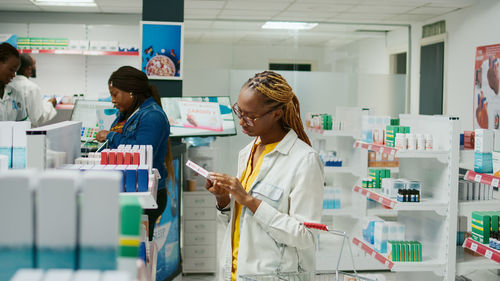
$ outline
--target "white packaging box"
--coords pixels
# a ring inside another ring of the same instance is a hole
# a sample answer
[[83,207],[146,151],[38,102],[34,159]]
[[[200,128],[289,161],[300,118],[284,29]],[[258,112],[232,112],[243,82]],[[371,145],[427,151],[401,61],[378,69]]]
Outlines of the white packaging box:
[[[493,172],[495,173],[500,170],[500,151],[493,151],[492,154]],[[500,141],[500,136],[499,139]]]
[[21,269],[16,272],[16,273],[12,278],[10,281],[43,281],[44,273],[45,272],[41,269]]
[[[37,247],[37,263],[40,268],[76,268],[75,252],[77,243],[77,206],[76,194],[79,183],[80,171],[62,170],[49,170],[40,175],[39,184],[36,193],[37,202],[35,215],[36,223],[35,239]],[[56,257],[53,252],[59,252]]]
[[78,268],[102,269],[116,269],[117,248],[119,239],[119,229],[120,213],[119,194],[122,182],[122,174],[117,171],[97,171],[93,170],[82,173],[79,228],[80,233],[78,243],[80,248],[79,255],[79,263]]
[[374,246],[376,251],[383,254],[387,253],[388,230],[388,225],[384,222],[382,221],[378,221],[374,223]]
[[500,151],[500,130],[492,130],[493,132],[494,137],[494,141],[493,150],[496,151]]
[[[13,276],[20,268],[31,268],[35,267],[34,260],[34,206],[33,190],[35,181],[36,181],[34,172],[30,170],[15,170],[0,175],[0,279],[4,280],[4,276]],[[22,279],[18,276],[16,280],[31,280],[30,278]]]
[[43,281],[72,281],[73,279],[74,271],[70,269],[49,269],[45,274]]
[[494,135],[492,130],[482,129],[475,129],[475,149],[474,147],[475,152],[485,153],[489,153],[493,152],[493,137]]
[[74,281],[100,281],[101,273],[99,270],[77,270],[74,275],[73,280]]
[[0,154],[0,173],[3,172],[7,171],[9,167],[9,159],[6,155]]
[[8,167],[10,168],[12,165],[12,152],[13,142],[12,144],[13,138],[13,126],[15,122],[7,121],[0,121],[0,154],[4,155],[8,157]]

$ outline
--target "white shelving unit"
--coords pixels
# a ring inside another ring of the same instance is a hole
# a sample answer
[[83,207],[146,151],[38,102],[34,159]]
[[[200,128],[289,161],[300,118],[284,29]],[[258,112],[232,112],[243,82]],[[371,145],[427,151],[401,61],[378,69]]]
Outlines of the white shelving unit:
[[[342,188],[341,209],[323,209],[323,222],[330,225],[331,228],[345,231],[350,234],[357,231],[356,224],[352,221],[356,221],[362,214],[359,207],[364,202],[352,193],[352,186],[360,176],[368,174],[368,152],[360,150],[354,149],[355,140],[360,137],[360,131],[354,131],[350,130],[342,131],[326,131],[307,128],[307,135],[313,139],[325,139],[327,150],[335,150],[340,153],[343,160],[343,167],[324,167],[325,177],[327,185],[337,186]],[[316,270],[334,270],[339,256],[342,241],[330,235],[321,235],[319,243],[319,248],[316,255]],[[386,268],[376,261],[370,256],[359,249],[353,248],[354,262],[357,270],[383,270]],[[350,259],[341,259],[339,269],[344,270],[352,270],[353,266]]]
[[369,190],[354,186],[353,191],[363,198],[369,198],[393,210],[379,209],[372,211],[367,208],[366,213],[387,212],[397,212],[397,221],[404,224],[406,228],[405,239],[422,242],[423,262],[391,262],[384,256],[374,251],[369,245],[357,238],[353,238],[353,243],[370,255],[387,269],[397,273],[396,280],[425,280],[429,281],[438,280],[455,280],[456,252],[456,232],[457,224],[456,215],[458,211],[458,191],[459,133],[459,121],[455,118],[439,116],[400,115],[400,125],[409,126],[412,133],[425,133],[434,135],[434,151],[400,151],[396,149],[357,142],[356,146],[364,150],[382,151],[395,155],[399,160],[399,177],[420,181],[424,184],[421,193],[421,203],[402,203],[382,196],[373,189]]
[[[463,247],[457,247],[456,269],[457,275],[465,274],[479,270],[491,270],[493,269],[500,270],[500,252],[474,241],[470,238],[465,241]],[[494,176],[490,174],[486,174],[474,172],[474,150],[460,150],[460,158],[459,167],[465,171],[464,179],[470,181],[491,185],[498,188],[500,182],[500,178]],[[492,200],[484,200],[458,201],[458,216],[463,216],[467,217],[467,228],[469,232],[472,228],[471,215],[473,211],[500,211],[500,201],[498,197],[498,192],[494,192]],[[474,256],[468,253],[464,252],[463,248],[468,248],[483,256]]]

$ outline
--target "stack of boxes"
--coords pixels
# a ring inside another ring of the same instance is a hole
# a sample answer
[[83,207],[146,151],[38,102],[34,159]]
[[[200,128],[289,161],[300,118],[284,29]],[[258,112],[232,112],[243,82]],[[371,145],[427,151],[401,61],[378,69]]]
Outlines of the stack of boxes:
[[[382,179],[391,177],[390,170],[388,169],[369,169],[369,179],[371,182],[371,187],[374,188],[381,188],[382,186]],[[362,184],[364,188],[370,188],[369,183],[370,182],[365,183],[363,180]]]
[[[474,171],[481,173],[493,173],[493,161],[492,156],[494,145],[494,133],[492,130],[482,129],[475,129],[474,154]],[[498,140],[500,143],[500,135]]]
[[391,124],[391,118],[388,116],[378,116],[362,115],[362,141],[369,143],[371,143],[383,145],[385,139],[384,135],[386,126]]
[[363,238],[365,241],[373,245],[376,251],[382,254],[387,254],[389,249],[388,246],[388,241],[395,240],[405,240],[405,227],[403,224],[396,222],[387,222],[377,217],[373,217],[371,218],[367,218],[364,222],[365,224],[362,230]]
[[[122,225],[120,234],[120,211],[119,190],[121,178],[118,173],[94,172],[79,173],[72,171],[51,170],[39,174],[33,170],[18,170],[0,175],[0,243],[0,280],[8,280],[19,268],[62,269],[72,269],[112,270],[117,268],[118,256],[132,258],[134,266],[138,255],[140,220],[143,211],[136,197],[128,197],[122,202],[121,219]],[[131,276],[137,276],[133,265]],[[120,248],[118,253],[118,243]]]
[[[422,188],[422,183],[419,181],[414,181],[401,178],[401,179],[388,178],[384,178],[382,181],[382,194],[390,198],[397,199],[401,202],[420,202],[420,192]],[[414,197],[412,196],[408,201],[402,200],[400,201],[398,197],[402,195],[402,190],[411,191],[411,195],[419,195]]]
[[340,209],[341,207],[341,188],[338,187],[326,186],[324,192],[323,205],[323,209]]
[[121,145],[116,149],[106,149],[99,153],[89,153],[89,157],[85,158],[77,158],[74,165],[66,165],[61,168],[65,169],[78,170],[82,171],[89,170],[113,170],[120,171],[123,176],[121,192],[147,192],[149,185],[149,176],[150,176],[153,163],[153,147],[150,145]]
[[420,242],[416,241],[394,241],[390,240],[392,241],[388,241],[388,246],[390,250],[390,254],[389,254],[388,258],[396,262],[422,262],[422,246]]
[[[410,132],[410,127],[404,126],[399,126],[399,119],[393,120],[395,119],[391,119],[391,125],[388,125],[386,128],[385,141],[385,145],[389,147],[395,147],[397,134],[409,134]],[[393,125],[393,124],[397,124],[398,125]]]
[[3,155],[7,157],[7,167],[15,169],[22,169],[26,167],[26,151],[27,143],[26,130],[31,129],[31,123],[27,121],[22,122],[4,121],[0,121],[0,155]]
[[384,153],[373,151],[369,151],[368,154],[368,167],[398,167],[399,165],[399,160],[396,158],[391,154]]
[[463,135],[464,139],[463,143],[464,147],[464,149],[475,149],[475,141],[474,143],[475,136],[475,132],[473,131],[465,131]]
[[473,240],[483,244],[489,244],[490,238],[490,232],[499,232],[499,220],[500,212],[483,212],[473,211],[472,214],[472,238]]
[[333,117],[329,114],[321,113],[323,114],[316,113],[312,113],[308,112],[307,114],[306,112],[306,119],[305,121],[306,127],[316,129],[328,130],[332,130],[333,128]]

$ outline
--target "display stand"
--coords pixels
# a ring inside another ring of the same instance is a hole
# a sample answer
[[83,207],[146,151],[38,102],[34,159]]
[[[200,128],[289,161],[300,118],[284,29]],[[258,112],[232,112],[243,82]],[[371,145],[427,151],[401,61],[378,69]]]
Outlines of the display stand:
[[458,118],[439,116],[400,115],[400,126],[409,126],[412,133],[423,133],[432,135],[434,140],[432,151],[400,151],[394,148],[357,142],[355,146],[362,149],[378,150],[395,155],[399,160],[399,177],[422,181],[421,203],[402,203],[382,196],[373,189],[369,190],[356,186],[352,189],[361,196],[372,199],[381,204],[397,210],[397,221],[405,225],[407,241],[418,241],[422,243],[423,262],[395,262],[391,268],[370,246],[358,239],[354,239],[353,243],[360,246],[367,253],[376,257],[389,269],[397,273],[396,280],[454,280],[455,276],[457,212],[458,206],[458,191],[459,123]]
[[[356,130],[350,129],[334,131],[306,128],[306,132],[311,139],[325,139],[326,149],[334,149],[339,152],[344,160],[342,167],[333,167],[325,166],[324,170],[327,183],[334,181],[334,185],[342,188],[341,205],[341,209],[323,209],[322,213],[324,222],[331,224],[333,228],[345,230],[350,236],[357,231],[355,221],[363,215],[361,206],[364,202],[352,193],[351,189],[358,177],[367,174],[368,170],[368,151],[354,149],[354,144],[356,140],[361,134],[358,127]],[[332,270],[331,260],[337,260],[341,245],[341,241],[330,235],[320,235],[318,250],[316,254],[316,270]],[[379,270],[386,268],[376,261],[370,256],[359,249],[353,248],[353,254],[354,262],[359,270]],[[351,270],[353,266],[351,259],[340,259],[339,269],[344,270]]]
[[153,173],[149,175],[149,179],[148,190],[147,192],[120,192],[120,197],[136,197],[141,205],[142,209],[155,209],[158,207],[156,202],[158,186],[158,181],[160,177],[157,169],[152,169]]

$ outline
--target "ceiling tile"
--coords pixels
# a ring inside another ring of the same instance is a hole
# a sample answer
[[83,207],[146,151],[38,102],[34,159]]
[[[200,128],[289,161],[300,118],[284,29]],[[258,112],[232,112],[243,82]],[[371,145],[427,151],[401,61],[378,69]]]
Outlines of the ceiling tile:
[[289,2],[281,1],[263,1],[259,0],[261,1],[227,1],[225,8],[227,9],[234,10],[238,10],[242,9],[249,10],[280,10],[284,9],[290,5],[290,3]]
[[394,15],[386,14],[380,14],[376,13],[372,14],[368,13],[342,13],[330,19],[331,20],[348,20],[353,22],[364,21],[368,20],[381,21],[391,17],[394,17]]
[[141,14],[142,12],[142,7],[130,6],[123,6],[119,7],[115,6],[99,6],[101,12],[106,13],[128,13]]
[[427,7],[420,7],[412,10],[407,13],[410,14],[416,14],[435,15],[433,16],[442,15],[451,12],[459,8],[449,7],[429,7],[425,6]]
[[198,20],[200,21],[194,20],[187,20],[185,21],[184,22],[184,26],[185,30],[192,29],[209,29],[213,28],[213,25],[214,21],[210,21]]
[[389,18],[386,20],[387,22],[408,23],[425,21],[434,17],[434,15],[421,15],[407,14],[403,14],[405,15],[400,15]]
[[185,19],[194,18],[215,19],[220,10],[212,9],[188,9],[190,10],[185,10],[185,11],[184,15]]
[[251,12],[250,12],[246,10],[227,10],[225,9],[220,12],[217,18],[220,19],[246,19],[265,20],[269,19],[274,15],[277,13],[275,11],[261,10],[255,10]]
[[399,14],[407,12],[417,7],[415,6],[403,6],[387,5],[383,5],[361,4],[349,10],[350,13],[370,13],[391,14]]
[[186,10],[193,9],[222,9],[224,6],[225,2],[223,1],[184,1],[184,6]]
[[354,7],[355,5],[336,4],[334,3],[294,3],[286,10],[288,11],[303,12],[318,12],[322,13],[329,12],[342,12]]
[[214,21],[212,28],[218,30],[216,29],[237,30],[245,31],[254,30],[261,30],[261,27],[264,23],[264,21],[258,22],[244,22],[224,21]]

